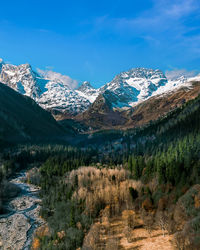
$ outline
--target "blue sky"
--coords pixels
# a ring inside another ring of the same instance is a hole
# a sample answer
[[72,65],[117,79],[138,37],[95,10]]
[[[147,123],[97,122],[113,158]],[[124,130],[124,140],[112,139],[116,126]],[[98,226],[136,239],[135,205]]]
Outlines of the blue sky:
[[0,55],[4,60],[14,64],[30,63],[34,68],[49,69],[67,75],[80,82],[86,80],[90,81],[94,86],[98,87],[112,79],[116,74],[134,67],[142,67],[159,68],[165,72],[170,70],[174,73],[182,71],[200,71],[200,0],[100,0],[88,0],[60,1],[43,0],[11,1],[1,1],[0,28]]

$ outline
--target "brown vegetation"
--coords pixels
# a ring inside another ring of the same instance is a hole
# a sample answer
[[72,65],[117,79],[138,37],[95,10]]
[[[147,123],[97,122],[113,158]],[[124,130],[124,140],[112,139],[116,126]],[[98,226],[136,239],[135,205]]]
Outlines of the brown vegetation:
[[81,200],[85,200],[86,204],[86,208],[85,212],[88,214],[92,213],[96,213],[107,206],[108,217],[112,217],[114,215],[119,214],[119,212],[126,208],[127,209],[133,207],[132,199],[129,190],[130,186],[140,192],[142,186],[141,182],[130,179],[130,173],[122,168],[109,169],[103,168],[104,169],[99,169],[92,167],[83,167],[76,170],[74,170],[70,173],[68,181],[75,183],[75,178],[78,178],[78,186],[77,191],[73,193],[74,198]]
[[[97,219],[90,229],[84,240],[83,249],[134,249],[133,246],[138,247],[140,242],[145,245],[145,239],[154,242],[157,237],[161,239],[160,237],[167,238],[163,240],[166,244],[166,245],[171,247],[171,243],[168,240],[172,238],[169,227],[170,221],[163,211],[157,214],[151,200],[150,209],[142,206],[145,200],[142,199],[142,190],[148,190],[140,181],[136,181],[130,178],[131,177],[129,172],[122,168],[108,169],[105,168],[99,169],[92,167],[82,167],[77,170],[72,171],[67,178],[67,182],[71,182],[72,185],[77,185],[77,191],[74,192],[73,197],[81,200],[85,200],[85,213],[89,215],[95,214],[97,215]],[[130,187],[138,191],[139,197],[134,200],[133,199],[130,193]],[[152,181],[150,186],[152,191],[158,186],[156,180]],[[154,243],[152,243],[152,249],[156,249]],[[149,191],[143,191],[145,196]],[[140,209],[135,210],[136,204]]]
[[[199,244],[198,239],[198,235],[199,231],[194,228],[200,227],[198,212],[195,218],[186,216],[187,209],[194,212],[198,211],[199,184],[194,186],[181,196],[176,205],[173,204],[174,199],[173,188],[169,183],[164,186],[160,186],[155,178],[148,184],[144,185],[139,181],[131,180],[129,172],[121,168],[111,169],[99,169],[92,167],[87,168],[83,167],[73,171],[68,177],[72,184],[76,183],[76,178],[78,187],[77,192],[74,192],[73,196],[86,201],[85,213],[89,214],[96,213],[97,217],[96,221],[92,226],[84,240],[83,249],[176,249],[198,249]],[[158,200],[157,205],[151,197],[158,189],[162,190],[163,194]],[[130,186],[139,193],[139,197],[133,200],[130,193]],[[173,194],[170,196],[166,196],[166,189]],[[191,198],[194,203],[188,202]],[[176,222],[178,217],[179,223]],[[176,212],[174,215],[174,208]]]
[[[200,219],[198,201],[199,203],[200,185],[195,185],[183,194],[174,205],[176,188],[169,183],[160,185],[155,176],[149,183],[144,184],[140,181],[133,180],[130,172],[121,167],[112,168],[103,168],[99,167],[81,167],[66,174],[65,179],[66,183],[70,184],[75,188],[71,199],[78,200],[83,209],[83,213],[92,218],[96,218],[89,230],[85,228],[83,231],[85,235],[82,250],[115,249],[149,249],[153,250],[162,249],[181,249],[186,250],[192,249],[196,250],[200,244],[199,239]],[[46,234],[48,236],[48,227],[38,229],[33,242],[33,249],[38,249],[39,239]],[[57,240],[53,241],[56,247],[59,240],[67,237],[67,233],[61,230],[56,233]],[[82,229],[83,225],[81,221],[76,221],[75,225],[77,229]]]
[[34,235],[34,236],[31,248],[33,250],[39,250],[40,248],[40,239],[45,236],[49,236],[50,235],[49,228],[47,225],[43,225],[38,228],[37,229]]
[[[150,122],[150,121],[154,121],[161,117],[165,115],[169,112],[181,106],[186,102],[195,98],[200,94],[200,82],[195,82],[189,87],[184,87],[168,93],[164,95],[160,95],[152,97],[145,101],[139,104],[134,107],[127,110],[113,110],[107,103],[106,99],[100,96],[91,106],[88,110],[74,118],[76,120],[85,123],[86,125],[98,130],[103,129],[109,129],[113,128],[120,129],[125,129],[138,127],[146,124]],[[99,101],[103,99],[102,103]],[[64,116],[63,119],[67,119]]]
[[[173,248],[172,241],[173,235],[169,235],[165,231],[166,235],[164,238],[162,231],[158,228],[152,229],[150,235],[148,231],[144,226],[138,215],[135,217],[136,225],[134,228],[128,227],[124,219],[123,215],[121,216],[115,216],[108,221],[110,222],[103,222],[97,221],[91,228],[84,241],[83,249],[116,249],[114,250],[123,249],[143,249],[148,250],[146,249],[156,250],[160,249],[167,250],[172,250]],[[88,242],[92,243],[93,235],[98,235],[98,241],[96,241],[96,245],[88,245]],[[128,210],[124,212],[128,215],[129,211],[130,211],[132,215],[132,210]],[[99,230],[92,232],[98,225]]]

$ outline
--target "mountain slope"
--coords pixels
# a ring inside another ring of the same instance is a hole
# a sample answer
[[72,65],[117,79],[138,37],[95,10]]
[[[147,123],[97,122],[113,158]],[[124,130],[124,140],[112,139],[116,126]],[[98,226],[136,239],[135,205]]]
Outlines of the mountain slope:
[[[42,214],[47,218],[49,227],[48,231],[53,233],[64,232],[61,234],[69,236],[72,229],[76,232],[81,212],[93,215],[97,214],[96,223],[92,226],[84,241],[83,248],[99,249],[109,241],[108,249],[116,248],[125,249],[143,248],[148,249],[159,249],[174,249],[168,241],[170,236],[170,240],[189,249],[199,249],[200,243],[199,239],[200,231],[200,187],[199,183],[200,177],[200,156],[199,152],[200,146],[200,95],[196,98],[186,103],[155,122],[141,129],[125,131],[114,131],[117,136],[113,136],[113,131],[100,132],[84,138],[83,145],[94,148],[94,155],[84,150],[83,154],[69,154],[65,158],[61,156],[50,158],[42,167],[42,185],[44,204]],[[71,233],[74,238],[62,237],[56,243],[56,247],[73,244],[72,249],[77,247],[77,242],[81,242],[79,237],[85,224],[81,221],[82,226],[75,236]],[[53,235],[45,235],[44,241],[38,233],[38,241],[44,249],[55,245]],[[103,97],[98,98],[99,105],[92,107],[94,111],[100,106],[100,114],[110,111],[110,103]],[[79,164],[83,166],[85,157],[87,166],[91,164],[98,167],[84,167],[72,171],[67,177],[63,170],[67,166],[68,173]],[[89,183],[86,188],[83,182],[76,180],[78,176]],[[88,201],[85,206],[74,206],[74,204],[80,204],[80,200],[84,201]],[[73,224],[68,215],[73,208]],[[71,192],[72,183],[75,187],[73,195],[65,195]],[[63,227],[63,217],[67,223],[67,227]],[[104,218],[109,217],[108,223]],[[161,239],[166,238],[160,245]],[[97,141],[99,135],[101,143]],[[58,187],[57,183],[64,183]],[[57,195],[60,189],[61,196]],[[69,155],[73,156],[72,162]],[[51,209],[54,213],[48,213]],[[100,213],[98,208],[102,209]],[[69,212],[65,213],[67,208]]]
[[152,97],[136,105],[135,107],[124,110],[117,109],[112,107],[112,103],[116,102],[117,97],[107,90],[102,96],[104,97],[104,103],[110,103],[106,107],[102,113],[102,104],[98,99],[90,106],[88,110],[79,115],[74,118],[81,121],[95,130],[108,129],[123,129],[134,128],[142,126],[147,124],[151,121],[154,121],[161,117],[165,115],[169,112],[181,106],[186,102],[195,98],[200,94],[200,81],[195,81],[181,88],[178,88],[173,91],[158,95]]
[[98,89],[92,87],[89,82],[84,82],[77,90],[76,88],[77,82],[69,77],[52,71],[44,71],[40,70],[36,73],[29,64],[23,64],[18,66],[4,63],[1,59],[0,62],[0,81],[10,87],[22,94],[33,98],[39,105],[45,109],[50,110],[57,119],[63,119],[70,118],[87,110],[100,94],[103,94],[112,96],[112,103],[109,99],[113,108],[130,108],[144,101],[153,96],[165,93],[179,88],[182,86],[190,86],[190,80],[183,76],[177,79],[169,80],[163,73],[163,72],[157,69],[156,70],[143,68],[135,68],[119,74],[110,82]]
[[24,64],[17,66],[9,64],[5,64],[2,60],[0,63],[0,81],[10,87],[22,94],[28,96],[32,98],[42,107],[48,110],[57,110],[62,112],[66,112],[72,115],[82,112],[87,109],[91,102],[83,95],[85,94],[80,95],[79,91],[75,91],[71,85],[75,85],[74,84],[73,80],[66,76],[62,76],[61,74],[54,72],[47,74],[40,72],[40,74],[36,73],[29,64]]
[[179,88],[175,91],[167,92],[169,93],[154,96],[126,111],[122,112],[122,117],[126,116],[128,120],[125,127],[129,128],[142,126],[150,122],[150,121],[154,121],[161,117],[165,116],[168,113],[177,108],[182,106],[185,103],[191,100],[196,98],[200,93],[200,81],[194,81],[188,86],[184,86],[180,88]]
[[23,96],[12,89],[8,87],[4,84],[0,83],[0,125],[0,141],[10,143],[22,142],[41,141],[47,140],[52,141],[58,139],[63,139],[72,131],[65,131],[54,119],[49,112],[44,110],[36,104],[34,100],[26,96]]
[[165,75],[159,70],[148,69],[142,68],[136,68],[130,70],[126,72],[123,72],[116,76],[112,81],[101,88],[102,91],[107,90],[108,90],[115,94],[118,98],[117,102],[113,104],[114,107],[118,107],[131,106],[139,101],[145,100],[147,98],[152,95],[152,93],[158,89],[159,87],[164,85],[167,83],[167,79]]
[[89,82],[85,81],[77,90],[75,90],[79,95],[84,97],[90,101],[90,103],[93,103],[101,92],[100,93],[100,89],[97,89],[93,88]]
[[78,121],[84,122],[86,125],[94,129],[104,128],[122,125],[126,120],[126,119],[121,116],[119,111],[114,111],[112,107],[112,105],[113,101],[117,98],[111,92],[107,91],[103,92],[105,93],[99,95],[95,101],[88,109],[88,110],[76,116],[75,119]]

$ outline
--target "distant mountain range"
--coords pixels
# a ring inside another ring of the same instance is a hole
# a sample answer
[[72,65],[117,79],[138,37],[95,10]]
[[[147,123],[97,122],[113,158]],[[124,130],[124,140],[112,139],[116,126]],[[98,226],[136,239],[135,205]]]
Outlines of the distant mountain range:
[[112,97],[106,92],[98,96],[94,103],[84,112],[73,118],[86,126],[88,126],[89,130],[116,129],[126,129],[140,127],[158,119],[164,116],[168,113],[183,105],[185,103],[197,97],[200,93],[200,82],[196,79],[187,86],[183,84],[183,86],[173,91],[170,91],[164,94],[156,95],[149,98],[131,108],[125,109],[112,109]]
[[20,93],[28,96],[35,100],[40,106],[55,113],[61,113],[71,117],[86,111],[91,104],[96,100],[99,95],[104,95],[109,96],[112,108],[129,108],[139,103],[148,99],[149,97],[169,92],[183,86],[184,84],[188,85],[191,80],[184,77],[179,77],[178,79],[168,80],[162,71],[150,69],[140,68],[132,69],[126,72],[123,72],[118,75],[110,82],[98,89],[92,87],[89,82],[85,82],[77,89],[73,89],[71,85],[64,82],[62,74],[45,74],[41,71],[40,73],[34,71],[29,64],[24,64],[17,66],[5,63],[0,59],[0,82],[1,82],[12,88]]
[[77,125],[77,121],[85,125],[90,129],[125,128],[140,126],[165,114],[185,102],[196,97],[200,91],[200,87],[198,83],[200,80],[200,76],[192,77],[188,78],[184,76],[179,76],[178,78],[168,79],[161,70],[156,69],[136,68],[119,74],[110,82],[98,89],[93,88],[90,83],[86,81],[79,87],[74,89],[73,80],[66,82],[66,77],[58,73],[41,71],[35,72],[29,64],[24,64],[17,66],[5,63],[0,59],[0,82],[10,87],[19,93],[30,97],[43,108],[51,112],[57,120],[71,119],[76,120],[75,124]]

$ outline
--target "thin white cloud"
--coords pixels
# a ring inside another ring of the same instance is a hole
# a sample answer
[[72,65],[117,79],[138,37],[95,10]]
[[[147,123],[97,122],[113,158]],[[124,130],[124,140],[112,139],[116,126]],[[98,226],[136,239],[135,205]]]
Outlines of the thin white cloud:
[[111,17],[108,15],[97,17],[94,21],[94,28],[102,28],[100,27],[107,28],[116,29],[122,31],[122,30],[127,31],[127,29],[135,31],[145,32],[163,31],[164,32],[169,29],[172,31],[174,30],[183,32],[186,27],[184,25],[184,18],[198,11],[200,7],[200,3],[199,0],[156,0],[152,0],[153,4],[153,7],[140,13],[137,17],[132,18],[120,17]]
[[50,71],[49,70],[53,71],[54,67],[52,66],[48,66],[44,67],[46,68],[46,70]]
[[51,70],[45,70],[37,69],[38,73],[42,76],[49,80],[61,83],[66,86],[67,86],[71,89],[73,89],[77,88],[78,84],[78,81],[73,79],[66,75],[63,75],[59,73],[55,72]]
[[[176,29],[180,30],[182,23],[182,19],[199,9],[200,3],[196,0],[173,0],[175,1],[167,0],[154,0],[153,2],[154,4],[152,8],[142,13],[136,18],[116,18],[115,21],[116,25],[120,28],[131,28],[135,30],[140,29],[151,29],[148,31],[158,30],[162,29],[164,31],[169,28],[172,30]],[[105,18],[104,18],[100,20],[105,20]]]
[[174,80],[182,76],[186,77],[187,78],[196,76],[198,73],[197,71],[193,70],[194,71],[189,71],[185,69],[176,69],[172,70],[167,70],[165,73],[166,77],[170,80]]
[[[198,57],[199,59],[200,53],[199,32],[200,4],[200,0],[152,0],[153,5],[149,9],[139,13],[136,17],[132,18],[122,17],[113,17],[106,15],[99,17],[94,20],[94,25],[93,27],[94,31],[103,31],[108,30],[114,33],[114,34],[132,38],[141,38],[150,44],[156,47],[162,47],[162,44],[168,44],[169,48],[174,51],[180,51],[180,48],[191,57]],[[192,38],[190,34],[193,34]]]
[[177,19],[181,18],[187,15],[192,13],[194,11],[199,7],[199,4],[197,0],[173,0],[175,1],[167,0],[158,0],[160,1],[155,1],[155,7],[163,16],[163,14],[169,17]]

